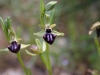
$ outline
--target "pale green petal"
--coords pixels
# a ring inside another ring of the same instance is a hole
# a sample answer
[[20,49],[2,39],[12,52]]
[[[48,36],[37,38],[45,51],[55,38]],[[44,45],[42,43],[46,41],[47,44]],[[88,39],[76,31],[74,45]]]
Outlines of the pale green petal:
[[95,29],[90,29],[89,32],[89,34],[90,36]]
[[92,30],[99,26],[100,26],[100,22],[95,22],[97,23],[93,24],[91,28]]
[[54,24],[50,25],[50,28],[54,28],[56,25],[57,24]]

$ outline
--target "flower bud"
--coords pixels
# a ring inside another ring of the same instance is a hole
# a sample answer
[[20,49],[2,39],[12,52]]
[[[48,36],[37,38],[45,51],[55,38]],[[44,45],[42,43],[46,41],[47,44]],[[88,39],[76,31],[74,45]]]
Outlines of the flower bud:
[[37,46],[36,45],[32,45],[30,48],[31,51],[35,54],[39,54],[40,52]]

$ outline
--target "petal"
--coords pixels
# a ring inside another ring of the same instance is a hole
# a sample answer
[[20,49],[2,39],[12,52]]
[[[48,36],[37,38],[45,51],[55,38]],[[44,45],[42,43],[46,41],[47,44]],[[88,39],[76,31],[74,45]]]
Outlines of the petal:
[[50,25],[50,27],[51,29],[55,27],[56,25],[57,24],[54,24]]
[[95,29],[90,29],[89,34],[90,36],[92,33]]
[[100,22],[96,22],[95,25],[94,23],[90,29],[92,29],[92,30],[99,26],[100,26]]

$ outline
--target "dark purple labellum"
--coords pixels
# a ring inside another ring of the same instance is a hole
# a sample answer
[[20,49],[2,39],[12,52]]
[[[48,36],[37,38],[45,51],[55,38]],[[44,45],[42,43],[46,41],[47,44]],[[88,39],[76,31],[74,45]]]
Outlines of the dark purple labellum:
[[45,33],[43,37],[45,41],[51,45],[52,45],[56,37],[56,35],[51,33],[46,33],[46,35]]
[[100,27],[96,28],[97,37],[99,38],[100,34]]
[[56,37],[56,34],[52,34],[51,31],[51,29],[46,29],[46,35],[45,33],[43,37],[45,41],[51,45],[52,45]]
[[8,46],[8,48],[11,52],[16,53],[20,50],[21,44],[19,44],[15,41],[14,40],[11,44],[11,46]]

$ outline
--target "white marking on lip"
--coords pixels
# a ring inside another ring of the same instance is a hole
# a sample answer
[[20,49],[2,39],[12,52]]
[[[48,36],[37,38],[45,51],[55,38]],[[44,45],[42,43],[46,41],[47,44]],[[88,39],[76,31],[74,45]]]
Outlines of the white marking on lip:
[[52,42],[53,38],[52,40],[52,35],[50,33],[50,39]]

